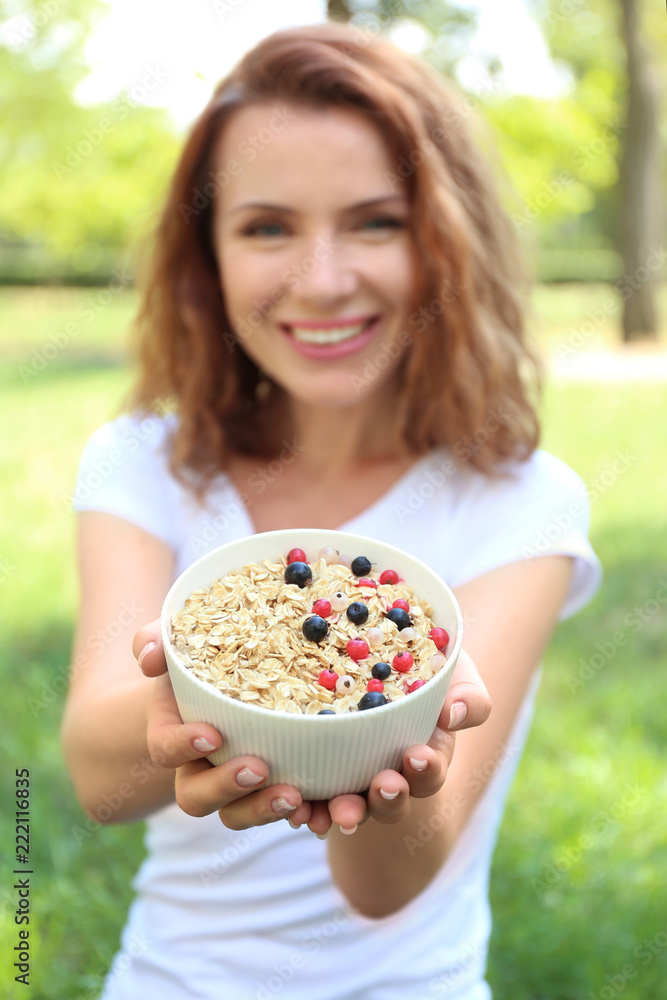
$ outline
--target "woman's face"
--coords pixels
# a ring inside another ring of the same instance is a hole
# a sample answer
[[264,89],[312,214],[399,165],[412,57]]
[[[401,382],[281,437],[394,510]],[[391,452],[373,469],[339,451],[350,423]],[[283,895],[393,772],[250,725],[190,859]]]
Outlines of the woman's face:
[[396,181],[395,166],[380,134],[361,113],[337,108],[318,110],[298,106],[268,104],[239,110],[232,118],[218,144],[215,171],[226,183],[215,199],[213,237],[229,320],[244,351],[277,383],[302,403],[345,407],[383,388],[389,392],[390,378],[411,339],[408,323],[415,281],[407,196]]

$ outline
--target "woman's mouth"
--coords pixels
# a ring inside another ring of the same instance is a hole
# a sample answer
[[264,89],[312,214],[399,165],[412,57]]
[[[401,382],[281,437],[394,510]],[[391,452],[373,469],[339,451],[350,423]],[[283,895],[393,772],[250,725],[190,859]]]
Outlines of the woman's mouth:
[[335,322],[306,324],[279,324],[294,348],[301,354],[308,357],[321,358],[341,357],[363,348],[374,333],[380,317],[376,316],[345,324],[335,324]]

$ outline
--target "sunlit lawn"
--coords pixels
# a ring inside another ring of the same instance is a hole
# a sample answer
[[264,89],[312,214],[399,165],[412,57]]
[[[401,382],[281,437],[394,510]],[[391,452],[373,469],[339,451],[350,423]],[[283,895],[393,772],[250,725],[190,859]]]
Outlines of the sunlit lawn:
[[[570,463],[597,494],[592,505],[592,538],[607,570],[604,588],[585,612],[561,626],[548,653],[534,728],[511,797],[494,865],[492,895],[495,918],[489,974],[496,1000],[585,1000],[621,994],[624,1000],[659,1000],[667,980],[667,913],[664,907],[667,795],[664,759],[667,656],[665,652],[667,577],[667,475],[664,450],[667,398],[664,384],[566,384],[550,385],[545,400],[545,446]],[[0,591],[4,629],[2,664],[6,780],[3,786],[3,844],[13,845],[13,768],[30,767],[32,784],[32,991],[19,992],[11,969],[15,902],[8,875],[3,897],[2,997],[95,998],[115,948],[131,895],[128,882],[142,855],[141,826],[94,828],[76,805],[59,753],[57,737],[76,601],[72,548],[73,520],[69,504],[79,453],[92,429],[114,414],[129,380],[126,369],[112,365],[122,354],[117,345],[131,308],[131,295],[115,296],[88,321],[79,309],[96,290],[34,290],[0,293],[0,358],[5,362],[1,385],[3,518],[0,527]],[[608,292],[594,288],[539,290],[544,345],[560,342]],[[79,322],[79,331],[38,371],[32,364],[67,322]],[[613,477],[609,471],[620,453],[627,468]]]

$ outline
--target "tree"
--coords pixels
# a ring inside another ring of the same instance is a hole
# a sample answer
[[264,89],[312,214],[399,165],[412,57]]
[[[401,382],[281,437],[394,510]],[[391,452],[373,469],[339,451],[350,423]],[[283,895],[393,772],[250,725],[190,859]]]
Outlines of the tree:
[[[667,37],[664,10],[658,13],[655,4],[638,0],[546,0],[534,0],[533,6],[541,22],[553,57],[567,66],[574,77],[573,99],[583,107],[594,109],[599,103],[600,83],[604,84],[608,98],[605,116],[621,124],[619,141],[604,146],[598,155],[613,164],[619,177],[604,202],[605,214],[601,222],[617,249],[626,272],[619,285],[623,290],[624,304],[622,327],[625,341],[656,334],[656,317],[654,300],[660,265],[660,250],[665,221],[659,194],[659,127],[655,77],[661,66],[657,53],[663,54]],[[650,32],[642,33],[642,23],[650,21]],[[663,70],[662,85],[667,81]]]
[[327,5],[327,18],[334,21],[342,21],[346,22],[351,19],[352,13],[346,1],[347,0],[328,0]]
[[627,99],[627,128],[621,164],[621,211],[620,242],[626,273],[631,281],[623,312],[623,334],[626,341],[657,335],[657,321],[655,298],[658,270],[649,264],[660,239],[662,209],[659,180],[659,129],[656,90],[647,55],[640,36],[638,0],[621,0],[622,14],[622,35],[626,52],[628,84]]

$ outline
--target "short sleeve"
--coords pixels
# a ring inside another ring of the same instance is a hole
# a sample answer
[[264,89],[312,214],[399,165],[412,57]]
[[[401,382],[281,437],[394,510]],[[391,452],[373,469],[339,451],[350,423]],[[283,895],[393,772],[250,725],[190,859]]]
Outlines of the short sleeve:
[[456,586],[505,564],[546,555],[568,555],[574,558],[574,571],[569,593],[560,613],[561,620],[569,617],[588,603],[599,587],[602,579],[602,566],[589,541],[589,503],[586,488],[579,476],[563,462],[546,452],[538,451],[526,462],[516,467],[513,476],[495,481],[492,487],[478,479],[469,484],[465,507],[466,531],[459,535],[475,541],[459,551]]
[[91,436],[81,456],[75,490],[72,499],[73,509],[79,512],[89,510],[111,513],[132,523],[163,541],[175,549],[178,543],[175,510],[175,484],[168,468],[167,446],[169,423],[167,418],[150,415],[141,419],[137,416],[125,415],[102,426]]

